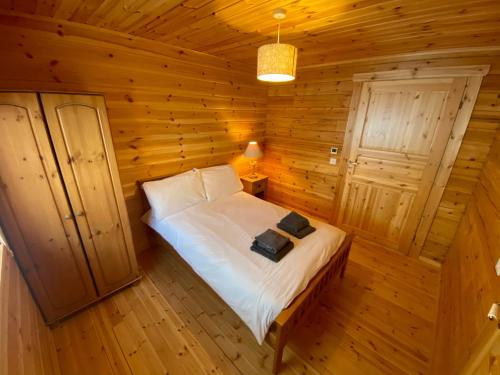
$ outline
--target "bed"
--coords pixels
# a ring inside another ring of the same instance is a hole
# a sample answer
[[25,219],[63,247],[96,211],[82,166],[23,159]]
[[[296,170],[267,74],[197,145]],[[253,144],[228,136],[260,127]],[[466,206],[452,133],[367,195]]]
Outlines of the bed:
[[[347,263],[352,237],[341,230],[325,223],[309,218],[316,231],[300,241],[276,228],[276,223],[290,211],[241,191],[237,191],[210,201],[204,200],[164,217],[155,217],[150,210],[141,219],[156,232],[169,244],[197,275],[207,283],[237,314],[246,324],[260,344],[266,339],[274,349],[273,374],[279,371],[283,350],[290,333],[311,308],[321,292],[333,279],[342,277]],[[275,263],[248,249],[254,237],[269,227],[291,238],[295,248],[279,262]]]

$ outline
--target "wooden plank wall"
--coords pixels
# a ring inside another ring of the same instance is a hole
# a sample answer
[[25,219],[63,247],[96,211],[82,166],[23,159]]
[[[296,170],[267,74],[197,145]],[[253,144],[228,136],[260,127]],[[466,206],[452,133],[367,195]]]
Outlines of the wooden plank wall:
[[422,254],[426,258],[441,261],[445,255],[477,180],[498,124],[492,113],[499,106],[500,82],[499,48],[484,48],[426,54],[412,54],[300,68],[296,82],[280,85],[256,84],[254,67],[226,61],[216,57],[123,34],[68,22],[56,22],[37,16],[16,16],[0,10],[0,47],[2,54],[0,61],[0,89],[99,92],[106,96],[111,127],[122,181],[128,205],[136,246],[139,250],[148,246],[139,218],[142,208],[141,202],[135,194],[135,182],[138,178],[176,173],[186,169],[232,161],[241,168],[247,164],[239,157],[249,139],[265,140],[266,152],[260,171],[270,176],[269,199],[327,219],[331,217],[338,180],[338,168],[329,164],[329,147],[333,145],[342,147],[354,73],[429,66],[451,66],[471,64],[492,64],[491,74],[485,78],[471,122]]
[[56,349],[50,329],[44,323],[40,313],[14,260],[8,253],[4,245],[0,245],[0,359],[0,374],[31,375],[29,374],[52,375],[60,374],[59,366],[57,362]]
[[265,87],[256,85],[255,69],[208,55],[93,27],[66,22],[58,22],[34,16],[17,17],[0,11],[0,89],[50,91],[97,92],[105,95],[111,129],[122,183],[126,198],[130,198],[128,205],[132,228],[136,229],[134,239],[139,250],[147,247],[147,238],[142,234],[139,219],[142,208],[140,200],[133,197],[136,191],[135,180],[142,178],[173,174],[192,168],[232,162],[240,169],[247,167],[240,156],[249,140],[263,141],[265,113]]
[[296,82],[269,87],[266,128],[266,153],[260,171],[270,176],[268,197],[272,200],[326,219],[331,217],[339,178],[338,167],[329,164],[329,146],[342,147],[352,91],[352,75],[356,73],[425,67],[454,66],[477,64],[491,64],[491,73],[484,79],[471,121],[429,235],[421,256],[438,261],[442,261],[452,240],[490,148],[498,123],[497,111],[500,104],[500,50],[496,48],[489,51],[483,50],[404,55],[348,62],[334,65],[330,64],[299,69]]
[[457,229],[484,167],[485,161],[490,151],[494,148],[492,144],[495,138],[496,131],[500,128],[500,71],[499,56],[490,61],[491,67],[490,74],[484,78],[475,107],[472,114],[467,131],[452,170],[451,175],[439,206],[437,213],[422,251],[422,256],[442,262],[450,245],[457,234]]
[[500,258],[500,131],[498,131],[495,142],[466,211],[442,269],[440,300],[437,324],[437,333],[433,367],[434,374],[459,374],[458,370],[463,366],[477,341],[481,340],[482,332],[496,328],[487,326],[496,323],[488,321],[487,314],[493,302],[498,302],[500,297],[500,283],[494,271],[496,260]]

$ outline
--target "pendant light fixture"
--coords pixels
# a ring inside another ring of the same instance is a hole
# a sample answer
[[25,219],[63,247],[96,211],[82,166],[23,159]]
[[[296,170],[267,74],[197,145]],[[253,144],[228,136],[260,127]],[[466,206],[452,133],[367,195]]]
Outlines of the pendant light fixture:
[[286,10],[279,8],[273,11],[273,16],[278,22],[278,32],[277,43],[269,44],[264,45],[258,48],[257,77],[260,81],[275,82],[284,82],[294,80],[296,72],[297,52],[297,48],[289,44],[280,44],[280,21],[286,17]]

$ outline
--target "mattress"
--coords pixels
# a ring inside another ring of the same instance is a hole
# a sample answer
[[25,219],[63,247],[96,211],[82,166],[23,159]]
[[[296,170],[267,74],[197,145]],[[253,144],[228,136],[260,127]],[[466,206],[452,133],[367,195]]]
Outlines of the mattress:
[[[300,241],[277,228],[276,224],[291,211],[243,192],[239,192],[212,202],[205,201],[161,220],[155,220],[149,212],[143,216],[143,221],[161,235],[211,288],[233,309],[251,330],[260,345],[263,341],[270,326],[278,315],[306,288],[309,282],[323,266],[327,264],[343,242],[346,233],[331,225],[309,218],[311,224],[318,229]],[[279,262],[275,263],[249,249],[254,237],[270,227],[288,237],[294,242],[294,249]]]

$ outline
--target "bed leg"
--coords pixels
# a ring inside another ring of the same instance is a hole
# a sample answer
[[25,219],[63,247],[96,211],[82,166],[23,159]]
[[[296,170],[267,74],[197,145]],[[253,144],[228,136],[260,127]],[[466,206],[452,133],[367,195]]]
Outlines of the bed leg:
[[340,274],[340,278],[344,278],[344,275],[346,270],[347,264],[347,260],[346,262],[342,267]]
[[341,270],[340,274],[340,278],[344,278],[344,276],[347,266],[349,255],[350,250],[351,248],[351,244],[349,244],[348,248],[346,250],[345,256],[344,263]]
[[277,332],[276,333],[276,339],[274,351],[273,367],[272,372],[273,374],[277,374],[279,371],[281,366],[282,360],[283,351],[286,344],[286,338],[284,334],[283,333],[281,328],[278,328]]

